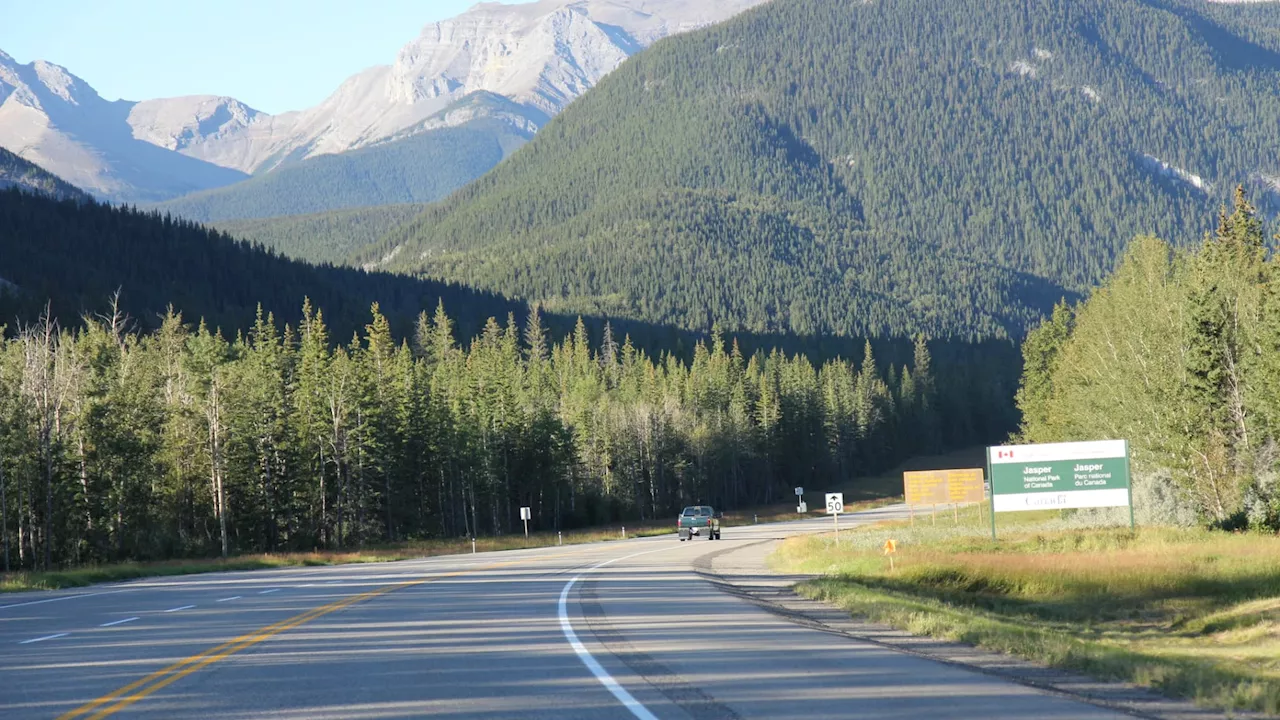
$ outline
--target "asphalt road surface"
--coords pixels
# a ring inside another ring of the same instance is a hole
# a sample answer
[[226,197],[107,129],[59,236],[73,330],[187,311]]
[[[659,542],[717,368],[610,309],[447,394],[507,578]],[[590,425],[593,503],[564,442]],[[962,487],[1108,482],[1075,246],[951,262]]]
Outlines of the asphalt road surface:
[[0,596],[0,718],[411,718],[643,718],[714,720],[740,718],[1051,718],[1122,717],[1104,710],[970,671],[797,625],[712,585],[694,570],[710,553],[763,552],[760,540],[831,529],[828,520],[726,528],[721,541],[680,542],[673,536],[578,546],[448,557],[382,564],[214,574],[133,582],[64,592]]

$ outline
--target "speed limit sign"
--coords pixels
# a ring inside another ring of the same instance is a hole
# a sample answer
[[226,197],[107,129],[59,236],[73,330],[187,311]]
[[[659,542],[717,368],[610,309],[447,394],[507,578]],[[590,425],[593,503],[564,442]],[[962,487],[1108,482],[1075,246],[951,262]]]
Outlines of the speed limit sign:
[[825,495],[827,514],[839,514],[844,512],[843,493],[829,493]]

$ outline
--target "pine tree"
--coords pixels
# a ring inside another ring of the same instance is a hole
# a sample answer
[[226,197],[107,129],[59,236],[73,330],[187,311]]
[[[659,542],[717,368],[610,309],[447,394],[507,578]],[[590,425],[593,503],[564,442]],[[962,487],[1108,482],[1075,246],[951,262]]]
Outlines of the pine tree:
[[1188,401],[1204,410],[1197,418],[1198,433],[1205,438],[1205,446],[1199,452],[1199,472],[1208,480],[1212,510],[1220,521],[1227,517],[1249,480],[1251,420],[1245,400],[1244,377],[1255,343],[1249,332],[1258,326],[1262,302],[1260,291],[1266,274],[1264,236],[1255,209],[1248,201],[1241,186],[1236,189],[1233,212],[1221,211],[1216,232],[1189,264],[1187,303],[1187,339]]

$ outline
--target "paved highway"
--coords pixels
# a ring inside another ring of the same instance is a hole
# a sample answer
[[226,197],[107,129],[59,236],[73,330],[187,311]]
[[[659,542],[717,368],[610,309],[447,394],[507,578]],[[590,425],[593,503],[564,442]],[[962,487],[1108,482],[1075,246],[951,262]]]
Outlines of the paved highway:
[[995,678],[797,625],[717,588],[695,571],[713,555],[758,565],[772,537],[829,530],[829,520],[725,529],[723,541],[680,542],[672,536],[580,546],[447,557],[385,564],[229,573],[140,581],[68,592],[0,596],[0,718],[412,718],[690,718],[701,720],[744,718],[1094,718],[1123,716]]

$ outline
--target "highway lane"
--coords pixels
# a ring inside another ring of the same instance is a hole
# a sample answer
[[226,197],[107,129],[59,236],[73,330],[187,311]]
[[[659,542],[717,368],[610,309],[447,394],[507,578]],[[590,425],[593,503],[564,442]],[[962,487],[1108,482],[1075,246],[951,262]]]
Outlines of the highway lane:
[[692,718],[983,717],[1112,717],[1103,711],[989,677],[794,625],[708,583],[692,569],[710,553],[763,551],[758,541],[794,533],[830,530],[829,520],[725,529],[724,540],[681,543],[670,536],[582,546],[460,556],[385,564],[219,574],[136,582],[67,593],[12,596],[0,599],[0,717],[74,717],[345,718]]

